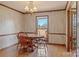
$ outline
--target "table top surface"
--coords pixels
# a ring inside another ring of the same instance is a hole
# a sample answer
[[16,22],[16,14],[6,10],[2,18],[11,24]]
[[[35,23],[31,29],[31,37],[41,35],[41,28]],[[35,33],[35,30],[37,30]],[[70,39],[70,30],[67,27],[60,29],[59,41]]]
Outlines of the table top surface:
[[33,37],[40,38],[44,38],[44,36],[34,35],[29,35],[26,37]]

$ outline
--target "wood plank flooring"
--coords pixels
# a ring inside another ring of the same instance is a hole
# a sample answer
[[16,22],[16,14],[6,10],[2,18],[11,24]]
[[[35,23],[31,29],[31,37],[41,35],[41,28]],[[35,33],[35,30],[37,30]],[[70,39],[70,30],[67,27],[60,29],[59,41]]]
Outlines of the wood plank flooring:
[[21,50],[23,51],[20,51],[18,50],[16,45],[11,47],[10,47],[6,49],[0,50],[0,57],[75,57],[76,56],[76,52],[75,51],[69,52],[67,52],[65,46],[53,45],[48,45],[42,46],[44,45],[38,45],[40,46],[33,51],[35,52],[28,52]]

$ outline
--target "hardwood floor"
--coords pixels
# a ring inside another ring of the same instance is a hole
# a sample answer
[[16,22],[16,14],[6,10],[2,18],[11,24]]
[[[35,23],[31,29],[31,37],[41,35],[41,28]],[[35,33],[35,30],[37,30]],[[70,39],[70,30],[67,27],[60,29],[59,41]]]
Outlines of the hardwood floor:
[[76,56],[76,55],[75,51],[69,52],[67,52],[65,47],[64,46],[54,45],[41,45],[43,44],[39,45],[38,49],[36,48],[34,52],[28,52],[21,50],[20,51],[18,50],[16,45],[6,49],[0,50],[0,57],[70,57],[74,56],[72,57]]

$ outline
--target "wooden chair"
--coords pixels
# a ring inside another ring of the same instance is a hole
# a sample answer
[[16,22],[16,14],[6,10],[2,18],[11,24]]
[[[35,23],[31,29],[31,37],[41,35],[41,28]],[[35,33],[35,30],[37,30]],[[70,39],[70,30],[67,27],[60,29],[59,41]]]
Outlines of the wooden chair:
[[32,51],[33,49],[33,45],[32,40],[27,38],[27,36],[25,32],[19,32],[17,36],[18,40],[18,46],[17,47],[21,49],[23,49],[23,48],[27,49],[31,48]]

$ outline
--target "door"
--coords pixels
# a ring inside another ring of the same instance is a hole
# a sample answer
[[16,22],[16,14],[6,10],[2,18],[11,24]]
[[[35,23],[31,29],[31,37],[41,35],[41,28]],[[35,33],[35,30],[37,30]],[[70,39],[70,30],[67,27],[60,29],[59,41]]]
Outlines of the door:
[[76,26],[77,28],[76,22],[77,24],[76,15],[76,11],[72,11],[72,41],[73,45],[72,43],[72,49],[76,48],[76,42],[77,44],[76,39],[76,35],[77,37],[76,33],[77,35],[76,31],[77,29]]
[[76,45],[77,41],[76,43],[77,39],[76,38],[77,34],[76,36],[77,32],[77,25],[76,12],[77,12],[76,9],[77,9],[76,6],[76,2],[71,2],[70,7],[68,11],[68,26],[67,24],[68,28],[68,37],[67,44],[68,42],[67,47],[67,51],[73,51],[71,50],[76,49],[77,43]]

